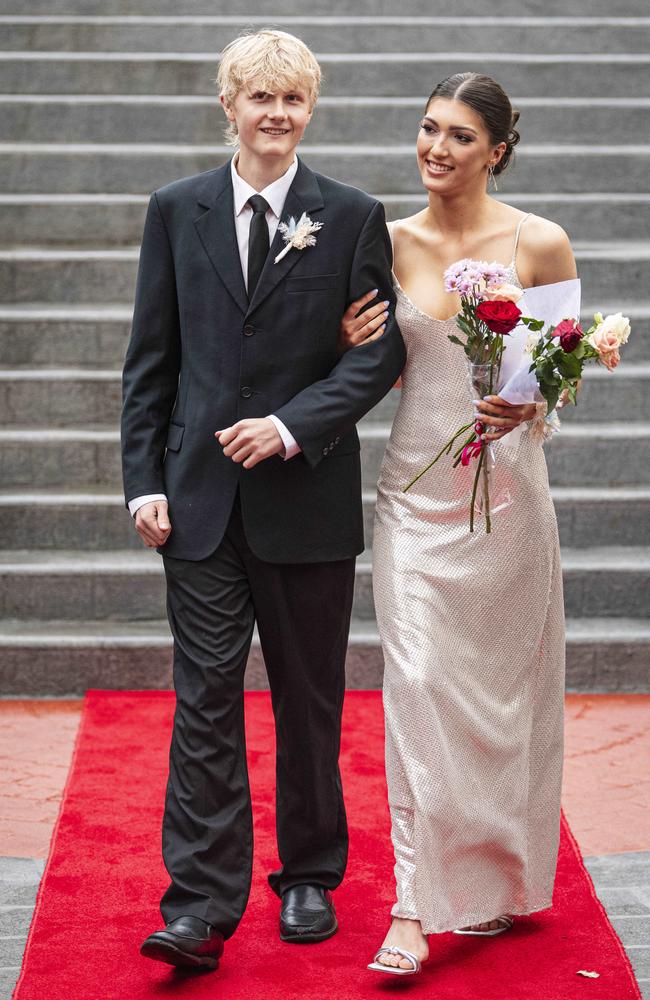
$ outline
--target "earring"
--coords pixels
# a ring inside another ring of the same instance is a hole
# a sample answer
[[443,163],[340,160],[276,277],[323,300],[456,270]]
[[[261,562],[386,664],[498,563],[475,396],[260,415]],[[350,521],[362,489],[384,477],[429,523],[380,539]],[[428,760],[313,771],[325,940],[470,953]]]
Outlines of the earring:
[[498,187],[496,179],[494,173],[493,166],[489,164],[488,171],[488,175],[489,179],[492,183],[494,191],[498,191]]

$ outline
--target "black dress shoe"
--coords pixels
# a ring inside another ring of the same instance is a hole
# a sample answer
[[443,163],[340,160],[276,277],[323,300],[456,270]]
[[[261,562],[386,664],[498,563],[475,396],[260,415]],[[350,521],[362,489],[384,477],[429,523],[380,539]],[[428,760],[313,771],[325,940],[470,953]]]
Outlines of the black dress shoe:
[[280,937],[282,941],[296,943],[313,943],[326,940],[336,933],[338,925],[330,891],[320,886],[305,884],[301,884],[286,890],[282,895],[282,903],[280,917]]
[[224,946],[223,936],[210,924],[199,918],[191,916],[182,916],[168,923],[166,928],[150,935],[141,946],[140,952],[143,956],[175,966],[198,969],[217,969]]

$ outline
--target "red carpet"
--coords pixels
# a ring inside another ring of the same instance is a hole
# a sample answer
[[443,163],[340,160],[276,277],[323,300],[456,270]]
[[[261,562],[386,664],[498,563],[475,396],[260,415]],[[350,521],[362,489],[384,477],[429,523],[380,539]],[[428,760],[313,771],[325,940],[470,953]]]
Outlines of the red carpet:
[[[383,726],[380,697],[377,692],[352,692],[347,695],[342,766],[351,832],[349,875],[335,895],[341,930],[332,940],[311,947],[281,944],[276,934],[278,902],[266,885],[265,873],[276,866],[273,795],[274,752],[272,719],[267,694],[247,694],[248,742],[255,815],[256,847],[253,888],[246,915],[236,935],[228,942],[220,971],[191,979],[138,955],[140,941],[159,924],[158,899],[167,879],[160,857],[160,824],[174,696],[167,693],[90,692],[87,698],[75,755],[30,934],[23,971],[14,996],[19,1000],[146,1000],[163,997],[245,1000],[342,1000],[407,992],[440,1000],[573,1000],[580,997],[619,1000],[641,996],[622,948],[599,903],[567,825],[563,827],[554,910],[518,920],[514,932],[489,941],[444,934],[431,938],[432,956],[421,976],[398,980],[365,971],[365,964],[384,935],[390,906],[392,865],[383,768]],[[598,980],[577,976],[578,969],[600,972]]]

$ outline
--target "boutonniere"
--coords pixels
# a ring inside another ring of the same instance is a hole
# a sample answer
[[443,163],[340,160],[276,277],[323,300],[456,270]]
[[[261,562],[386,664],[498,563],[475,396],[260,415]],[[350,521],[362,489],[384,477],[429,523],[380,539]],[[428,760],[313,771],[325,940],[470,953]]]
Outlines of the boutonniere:
[[292,216],[288,223],[280,222],[279,227],[286,245],[282,251],[275,258],[276,264],[285,257],[292,248],[300,250],[316,245],[316,239],[313,234],[321,229],[324,223],[320,222],[313,222],[307,214],[303,213],[298,222]]

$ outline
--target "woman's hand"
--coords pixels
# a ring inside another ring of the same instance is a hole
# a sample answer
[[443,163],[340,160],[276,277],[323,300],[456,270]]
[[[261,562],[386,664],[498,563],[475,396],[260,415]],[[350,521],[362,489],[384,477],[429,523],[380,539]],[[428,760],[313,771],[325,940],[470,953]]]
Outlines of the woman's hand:
[[338,343],[340,355],[350,349],[380,338],[385,330],[385,325],[388,315],[389,301],[382,301],[358,315],[363,307],[377,296],[379,290],[375,289],[350,304],[342,319]]
[[533,418],[536,414],[536,403],[516,405],[509,403],[497,395],[490,395],[479,401],[475,401],[476,415],[487,428],[492,427],[492,431],[484,435],[485,441],[492,441],[497,440],[504,436],[522,423]]

